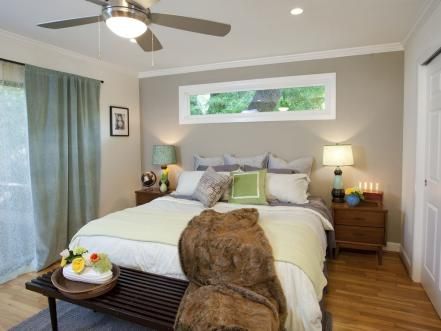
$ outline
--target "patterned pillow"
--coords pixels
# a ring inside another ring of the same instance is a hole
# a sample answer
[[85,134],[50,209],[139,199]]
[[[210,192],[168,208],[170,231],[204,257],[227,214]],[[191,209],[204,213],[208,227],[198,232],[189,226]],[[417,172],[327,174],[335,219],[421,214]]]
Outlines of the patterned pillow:
[[266,198],[265,187],[266,178],[267,170],[257,170],[259,171],[245,172],[235,172],[231,173],[232,177],[232,185],[230,198],[228,203],[245,204],[251,204],[260,205],[267,204]]
[[204,206],[210,208],[216,204],[222,196],[224,192],[227,188],[231,180],[230,176],[221,174],[218,173],[211,168],[208,168],[204,173],[201,178],[193,194],[193,198],[200,201]]

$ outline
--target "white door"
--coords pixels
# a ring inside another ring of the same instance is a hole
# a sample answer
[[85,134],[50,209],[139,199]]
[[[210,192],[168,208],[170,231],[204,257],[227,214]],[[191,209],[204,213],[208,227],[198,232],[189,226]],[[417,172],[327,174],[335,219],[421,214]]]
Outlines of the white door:
[[424,200],[424,242],[422,279],[422,283],[435,308],[441,317],[441,56],[438,56],[427,68],[427,130],[426,153],[426,184]]

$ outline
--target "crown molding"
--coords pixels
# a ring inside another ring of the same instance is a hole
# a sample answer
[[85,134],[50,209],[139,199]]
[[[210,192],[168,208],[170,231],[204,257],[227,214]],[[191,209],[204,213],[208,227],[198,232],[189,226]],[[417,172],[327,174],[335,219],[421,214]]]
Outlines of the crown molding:
[[441,2],[438,0],[430,0],[426,5],[421,11],[417,19],[412,27],[409,31],[406,36],[403,40],[401,44],[405,47],[409,41],[412,36],[421,25],[428,20],[428,19],[435,11],[440,5],[441,7]]
[[[106,68],[113,71],[123,74],[136,77],[137,73],[126,68],[121,66],[92,57],[88,56],[72,51],[47,43],[40,41],[14,33],[6,30],[0,29],[0,36],[18,41],[22,43],[28,44],[39,47],[43,49],[55,52],[61,55],[73,58]],[[16,60],[15,58],[10,60]]]
[[390,43],[388,44],[383,44],[350,48],[295,54],[249,59],[201,65],[180,67],[152,70],[150,71],[140,72],[138,76],[140,78],[147,78],[181,74],[214,70],[226,69],[255,66],[273,64],[295,62],[305,61],[326,59],[353,56],[400,51],[404,50],[402,43]]

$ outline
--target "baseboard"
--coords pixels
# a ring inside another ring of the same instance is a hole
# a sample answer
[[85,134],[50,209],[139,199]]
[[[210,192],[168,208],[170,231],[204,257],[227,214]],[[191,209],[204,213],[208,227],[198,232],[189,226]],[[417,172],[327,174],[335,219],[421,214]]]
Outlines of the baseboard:
[[411,275],[411,262],[407,253],[404,249],[401,249],[400,256],[403,263],[409,275],[410,277]]
[[392,242],[387,242],[387,245],[383,247],[385,251],[394,252],[401,252],[401,245],[400,243]]

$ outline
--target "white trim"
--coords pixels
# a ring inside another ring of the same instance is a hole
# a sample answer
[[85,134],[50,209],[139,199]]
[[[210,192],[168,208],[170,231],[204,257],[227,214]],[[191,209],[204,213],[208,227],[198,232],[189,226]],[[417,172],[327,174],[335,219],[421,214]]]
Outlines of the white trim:
[[400,253],[403,259],[403,261],[406,267],[408,272],[410,273],[412,269],[412,265],[409,257],[406,251],[405,251],[404,247],[402,247]]
[[433,12],[440,4],[439,0],[430,0],[427,4],[421,11],[416,21],[403,40],[401,44],[405,47],[412,36],[420,25],[427,21],[427,18],[431,16]]
[[400,243],[392,242],[387,242],[387,244],[388,245],[384,246],[384,250],[390,252],[401,252],[401,245]]
[[[226,123],[257,122],[300,120],[331,120],[336,118],[336,73],[320,74],[257,79],[250,80],[227,82],[182,86],[179,87],[179,124]],[[201,115],[190,115],[190,97],[196,95],[204,94],[269,89],[274,89],[292,87],[305,87],[308,86],[325,86],[326,92],[325,111],[279,112],[227,114]]]
[[232,61],[200,65],[179,67],[153,70],[150,71],[140,72],[138,76],[140,78],[146,78],[162,76],[182,74],[196,72],[234,68],[264,65],[281,63],[298,62],[303,61],[327,59],[352,56],[391,52],[402,51],[404,50],[402,43],[390,43],[388,44],[383,44],[349,48],[303,53],[276,56]]
[[[106,67],[113,71],[131,76],[135,76],[136,78],[137,73],[122,66],[101,60],[97,58],[91,57],[50,44],[7,31],[0,28],[0,36],[7,38],[16,40],[20,42],[25,43],[31,44],[57,53],[66,56],[75,58],[79,60],[86,61],[93,64]],[[15,58],[9,60],[22,61],[24,60]]]

